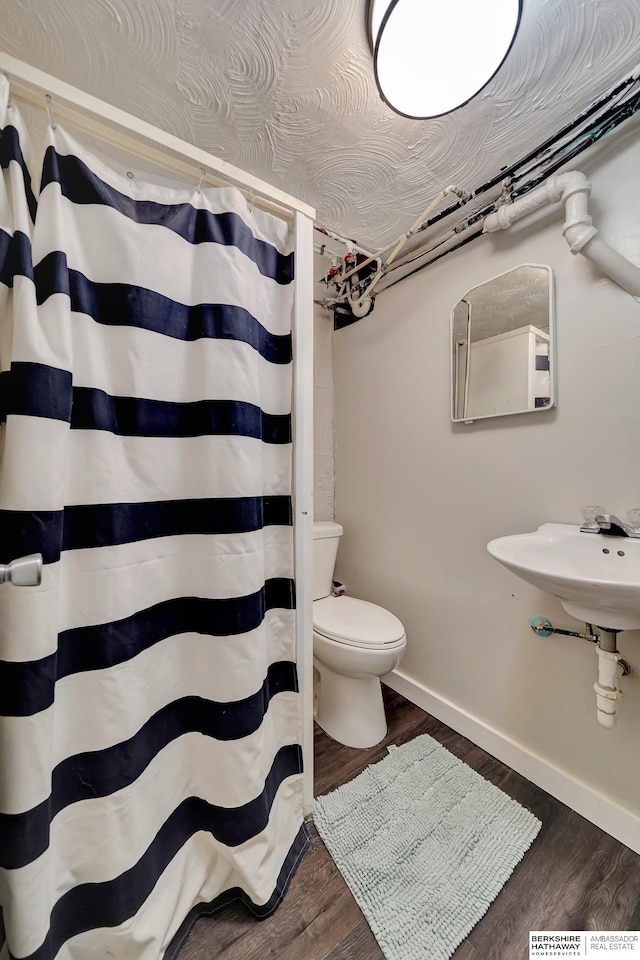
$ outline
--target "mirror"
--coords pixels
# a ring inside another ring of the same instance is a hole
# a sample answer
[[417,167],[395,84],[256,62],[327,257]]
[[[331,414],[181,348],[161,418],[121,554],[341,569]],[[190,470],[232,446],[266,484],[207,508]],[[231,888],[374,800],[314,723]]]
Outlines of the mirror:
[[528,412],[540,412],[555,406],[555,374],[552,270],[547,265],[523,264],[468,291],[452,310],[451,321],[452,365],[451,420],[470,423],[478,419]]

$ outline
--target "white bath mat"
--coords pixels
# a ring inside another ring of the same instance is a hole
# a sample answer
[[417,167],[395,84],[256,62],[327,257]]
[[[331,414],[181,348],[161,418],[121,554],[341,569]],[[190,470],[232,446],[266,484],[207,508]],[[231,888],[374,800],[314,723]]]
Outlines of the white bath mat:
[[387,960],[447,960],[489,907],[541,829],[540,820],[453,755],[428,735],[423,735],[400,747],[391,747],[388,757],[364,770],[357,778],[317,800],[313,818],[319,833],[362,910]]

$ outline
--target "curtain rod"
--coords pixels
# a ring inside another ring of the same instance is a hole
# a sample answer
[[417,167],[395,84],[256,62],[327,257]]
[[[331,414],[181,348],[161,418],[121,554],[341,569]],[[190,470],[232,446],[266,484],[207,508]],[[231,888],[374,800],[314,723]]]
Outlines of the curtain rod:
[[252,175],[173,135],[15,58],[0,52],[0,71],[8,77],[10,84],[10,98],[46,110],[45,94],[49,94],[56,119],[69,122],[78,130],[99,138],[136,156],[197,183],[204,168],[205,173],[204,184],[218,186],[235,185],[258,207],[290,222],[297,211],[314,220],[315,209]]

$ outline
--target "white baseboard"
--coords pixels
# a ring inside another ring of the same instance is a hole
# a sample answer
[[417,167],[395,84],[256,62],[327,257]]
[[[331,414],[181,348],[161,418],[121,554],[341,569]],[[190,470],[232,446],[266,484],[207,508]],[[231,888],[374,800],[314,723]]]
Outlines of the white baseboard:
[[484,722],[396,669],[384,677],[383,682],[434,717],[464,736],[628,847],[640,855],[640,817],[587,785]]

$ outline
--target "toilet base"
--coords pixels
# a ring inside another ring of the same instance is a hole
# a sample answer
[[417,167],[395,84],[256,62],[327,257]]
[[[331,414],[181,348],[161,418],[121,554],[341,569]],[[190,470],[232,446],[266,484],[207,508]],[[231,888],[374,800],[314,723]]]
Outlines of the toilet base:
[[387,735],[387,725],[379,677],[355,678],[338,674],[318,661],[314,657],[314,665],[319,675],[319,687],[315,720],[328,735],[338,742],[350,747],[359,748],[369,748],[380,742]]

